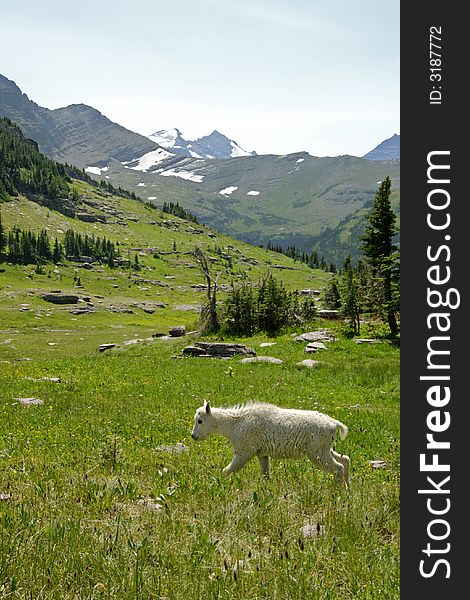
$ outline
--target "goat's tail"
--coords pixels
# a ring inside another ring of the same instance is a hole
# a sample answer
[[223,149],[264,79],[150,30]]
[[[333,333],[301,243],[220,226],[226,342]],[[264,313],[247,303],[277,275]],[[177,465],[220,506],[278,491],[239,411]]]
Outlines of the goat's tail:
[[348,433],[348,427],[346,426],[342,423],[338,421],[336,421],[336,428],[339,429],[341,439],[345,439]]

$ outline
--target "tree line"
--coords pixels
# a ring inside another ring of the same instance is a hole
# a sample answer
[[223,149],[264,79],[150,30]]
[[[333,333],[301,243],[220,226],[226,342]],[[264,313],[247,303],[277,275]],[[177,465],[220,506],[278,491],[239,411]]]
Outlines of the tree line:
[[114,243],[104,237],[97,237],[80,234],[69,228],[65,233],[63,243],[56,237],[52,239],[44,228],[38,233],[15,226],[9,232],[3,227],[0,214],[0,262],[6,262],[25,265],[32,264],[42,264],[50,262],[57,264],[66,259],[77,259],[86,257],[93,261],[98,261],[113,267],[119,254]]
[[180,206],[178,202],[175,203],[170,201],[171,202],[164,202],[162,208],[162,212],[173,215],[194,223],[199,224],[197,217],[192,214],[184,209],[184,208]]
[[290,245],[286,247],[283,247],[279,244],[273,244],[269,241],[266,249],[282,254],[300,262],[307,264],[313,269],[320,269],[324,271],[335,272],[337,271],[335,263],[327,263],[323,255],[320,256],[316,250],[314,250],[310,253],[301,250],[294,245]]

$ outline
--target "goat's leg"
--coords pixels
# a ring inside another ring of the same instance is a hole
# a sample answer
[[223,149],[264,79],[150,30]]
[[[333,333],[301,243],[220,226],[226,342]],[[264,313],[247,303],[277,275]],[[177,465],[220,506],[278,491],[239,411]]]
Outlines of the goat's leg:
[[337,460],[333,457],[331,448],[329,446],[318,449],[314,452],[309,452],[309,457],[314,464],[323,470],[334,474],[337,483],[341,483],[346,480],[344,474],[345,472],[345,468],[342,463]]
[[232,460],[230,464],[226,466],[223,470],[223,474],[229,474],[234,473],[240,470],[252,457],[251,455],[247,454],[243,454],[235,453]]
[[258,460],[260,465],[261,474],[264,475],[269,476],[270,472],[270,460],[269,456],[258,456]]
[[342,464],[344,468],[344,480],[347,488],[349,485],[350,479],[349,470],[350,464],[350,460],[348,456],[346,455],[339,454],[333,450],[331,450],[331,451],[333,458]]

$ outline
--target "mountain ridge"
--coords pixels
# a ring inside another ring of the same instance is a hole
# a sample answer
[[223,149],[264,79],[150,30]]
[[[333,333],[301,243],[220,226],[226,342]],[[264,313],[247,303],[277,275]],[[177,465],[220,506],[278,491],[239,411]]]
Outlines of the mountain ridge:
[[255,151],[248,152],[239,146],[238,143],[216,130],[209,134],[193,140],[188,140],[184,138],[181,131],[177,128],[167,130],[159,130],[149,136],[149,138],[168,150],[186,157],[199,158],[226,158],[240,156],[249,156],[256,155]]
[[[85,169],[94,178],[128,190],[159,207],[168,202],[177,203],[196,216],[199,221],[239,239],[255,244],[290,246],[300,239],[305,250],[323,229],[336,227],[340,221],[361,208],[374,197],[379,182],[387,175],[391,177],[393,190],[399,196],[400,178],[399,159],[375,160],[345,155],[334,157],[313,157],[305,151],[283,155],[266,154],[219,158],[198,158],[185,156],[166,149],[155,141],[130,131],[111,121],[97,110],[84,104],[76,104],[53,110],[40,107],[27,97],[14,82],[0,75],[0,113],[19,123],[27,136],[37,140],[42,151],[55,160],[71,163]],[[174,140],[179,136],[184,140],[179,130],[175,130]]]

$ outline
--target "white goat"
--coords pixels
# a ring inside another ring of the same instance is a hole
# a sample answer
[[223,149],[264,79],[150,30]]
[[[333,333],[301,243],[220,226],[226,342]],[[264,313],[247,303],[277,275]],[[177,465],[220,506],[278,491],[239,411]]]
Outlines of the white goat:
[[255,456],[258,458],[262,475],[269,475],[270,467],[270,458],[299,458],[306,455],[317,467],[334,474],[337,482],[349,485],[349,457],[337,453],[331,448],[338,428],[342,439],[346,437],[348,429],[345,425],[329,416],[316,411],[306,410],[284,409],[268,403],[254,403],[228,408],[211,408],[208,401],[195,412],[192,438],[197,441],[206,439],[210,434],[218,434],[228,438],[232,445],[234,452],[233,461],[222,471],[227,474],[236,472]]

